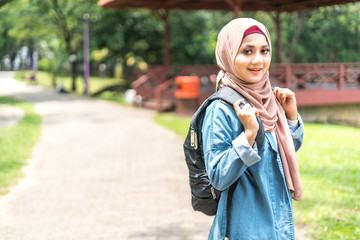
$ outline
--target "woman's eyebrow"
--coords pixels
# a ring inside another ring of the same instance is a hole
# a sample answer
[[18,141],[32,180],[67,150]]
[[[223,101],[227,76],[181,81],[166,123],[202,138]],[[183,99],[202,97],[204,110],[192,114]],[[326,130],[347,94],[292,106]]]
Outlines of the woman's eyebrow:
[[[255,48],[255,46],[250,44],[243,44],[245,45],[241,45],[240,47],[244,47]],[[261,46],[262,48],[265,47],[269,47],[269,44],[266,44]]]
[[239,47],[244,47],[255,48],[255,46],[250,44],[244,44]]

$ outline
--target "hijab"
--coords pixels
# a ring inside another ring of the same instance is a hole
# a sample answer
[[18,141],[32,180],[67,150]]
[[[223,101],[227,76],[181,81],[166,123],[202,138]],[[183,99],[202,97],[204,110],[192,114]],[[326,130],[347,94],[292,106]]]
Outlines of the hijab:
[[275,96],[272,90],[269,78],[269,71],[267,71],[261,80],[255,83],[250,83],[241,78],[235,68],[235,59],[244,36],[255,33],[261,33],[265,36],[270,48],[271,54],[271,45],[270,36],[266,28],[262,23],[250,18],[238,18],[231,21],[226,25],[222,29],[219,33],[215,52],[216,56],[217,64],[224,73],[224,75],[219,86],[228,86],[233,88],[243,95],[258,111],[266,132],[275,132],[277,140],[288,189],[291,191],[293,199],[298,200],[302,200],[302,192],[299,169],[295,150],[289,128],[284,111]]

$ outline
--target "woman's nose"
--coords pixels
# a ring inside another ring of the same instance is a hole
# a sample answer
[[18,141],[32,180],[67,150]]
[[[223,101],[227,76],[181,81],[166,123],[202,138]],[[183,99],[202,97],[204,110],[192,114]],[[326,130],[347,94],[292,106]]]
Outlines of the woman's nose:
[[252,64],[258,64],[263,62],[263,60],[261,56],[261,54],[259,51],[254,57],[252,61]]

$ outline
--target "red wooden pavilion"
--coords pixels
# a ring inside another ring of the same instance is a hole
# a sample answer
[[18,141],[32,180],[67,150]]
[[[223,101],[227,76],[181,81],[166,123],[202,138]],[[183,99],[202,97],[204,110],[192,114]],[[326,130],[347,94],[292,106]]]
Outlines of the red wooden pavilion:
[[[240,11],[272,11],[277,13],[276,23],[277,39],[281,39],[280,35],[280,20],[279,16],[280,12],[290,12],[315,8],[325,6],[355,2],[360,0],[259,0],[255,1],[251,0],[99,0],[98,5],[107,8],[130,9],[138,9],[143,8],[152,10],[154,14],[162,20],[165,26],[164,37],[164,66],[155,66],[144,75],[139,77],[131,86],[145,99],[156,99],[156,106],[158,110],[162,110],[174,101],[174,78],[168,79],[167,73],[170,66],[169,35],[169,30],[168,15],[169,11],[174,9],[183,10],[218,10],[233,11],[234,17],[238,17]],[[360,63],[326,63],[322,64],[306,63],[301,64],[272,64],[270,72],[272,84],[290,88],[295,91],[300,106],[332,104],[360,103]],[[175,75],[197,75],[201,77],[203,85],[199,102],[202,102],[210,93],[214,91],[213,85],[211,80],[216,76],[218,70],[217,66],[209,65],[194,65],[190,66],[185,66]],[[281,42],[277,41],[277,49],[281,49]]]

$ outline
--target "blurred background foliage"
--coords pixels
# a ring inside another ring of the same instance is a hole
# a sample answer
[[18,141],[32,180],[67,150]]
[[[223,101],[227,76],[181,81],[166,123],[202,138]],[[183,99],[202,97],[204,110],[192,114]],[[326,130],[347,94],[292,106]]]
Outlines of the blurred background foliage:
[[[150,10],[129,10],[103,9],[97,5],[97,0],[0,0],[0,70],[31,69],[35,52],[39,60],[38,69],[51,73],[53,77],[53,86],[57,84],[56,80],[58,75],[70,75],[74,79],[82,72],[83,52],[83,15],[87,12],[90,16],[90,39],[91,75],[123,78],[129,83],[134,80],[134,68],[145,69],[149,65],[162,64],[163,31],[164,27],[161,21]],[[360,50],[360,2],[324,7],[308,11],[289,13],[281,13],[282,27],[282,62],[359,62]],[[215,64],[214,51],[218,32],[233,16],[232,12],[212,11],[171,11],[169,16],[170,24],[170,38],[171,60],[173,64]],[[243,12],[240,16],[256,18],[267,26],[272,37],[274,52],[276,39],[274,19],[276,13],[268,12]],[[273,62],[277,62],[275,54],[273,54]]]

